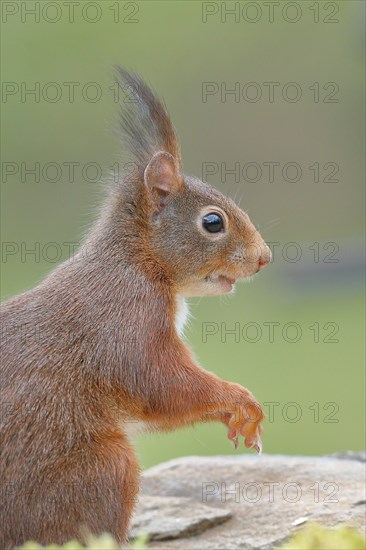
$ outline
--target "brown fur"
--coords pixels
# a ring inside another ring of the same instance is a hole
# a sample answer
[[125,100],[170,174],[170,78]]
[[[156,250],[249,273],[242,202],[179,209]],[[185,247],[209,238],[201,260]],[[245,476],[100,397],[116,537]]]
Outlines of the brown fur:
[[[112,189],[99,218],[77,255],[57,268],[38,286],[3,303],[1,307],[1,452],[0,475],[1,480],[0,547],[7,550],[30,539],[43,543],[62,543],[72,538],[83,539],[83,527],[98,535],[106,530],[124,543],[139,484],[139,467],[127,435],[128,427],[137,420],[146,423],[147,429],[168,430],[207,419],[225,422],[229,429],[229,437],[236,441],[239,434],[245,436],[247,446],[259,444],[260,423],[264,417],[260,407],[248,390],[236,384],[224,381],[201,368],[177,333],[175,323],[178,295],[220,293],[217,275],[241,278],[252,274],[269,261],[269,251],[246,214],[222,194],[195,178],[183,176],[178,143],[166,110],[141,79],[121,69],[118,76],[136,92],[139,102],[128,106],[122,117],[123,130],[136,165],[135,178],[121,182]],[[223,209],[228,222],[226,235],[206,236],[197,225],[203,208]]]

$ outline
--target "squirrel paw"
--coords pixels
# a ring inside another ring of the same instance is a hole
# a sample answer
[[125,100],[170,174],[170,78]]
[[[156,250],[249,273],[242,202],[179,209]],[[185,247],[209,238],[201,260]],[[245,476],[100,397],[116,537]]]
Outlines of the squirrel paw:
[[262,431],[261,422],[264,418],[264,415],[259,405],[257,404],[251,406],[253,415],[244,414],[244,417],[239,414],[239,420],[235,414],[226,417],[226,423],[228,427],[228,436],[229,440],[233,441],[236,449],[239,447],[239,436],[243,436],[245,440],[245,446],[248,448],[254,448],[260,455],[262,452],[262,443],[260,435]]
[[239,445],[239,435],[244,436],[245,440],[245,446],[248,448],[254,448],[258,454],[262,454],[262,447],[263,449],[261,438],[259,434],[255,436],[251,436],[247,435],[247,436],[242,432],[243,428],[238,430],[237,428],[233,427],[229,427],[228,435],[228,439],[234,442],[235,449],[237,449]]

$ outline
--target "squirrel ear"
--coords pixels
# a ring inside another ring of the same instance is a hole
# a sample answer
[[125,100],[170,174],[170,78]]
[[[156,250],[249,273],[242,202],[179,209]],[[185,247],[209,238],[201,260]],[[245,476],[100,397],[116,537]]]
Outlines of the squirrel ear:
[[167,152],[162,151],[155,154],[151,159],[144,172],[144,181],[147,188],[150,192],[154,202],[160,210],[167,202],[171,194],[179,191],[182,186],[182,177],[177,162],[171,154]]

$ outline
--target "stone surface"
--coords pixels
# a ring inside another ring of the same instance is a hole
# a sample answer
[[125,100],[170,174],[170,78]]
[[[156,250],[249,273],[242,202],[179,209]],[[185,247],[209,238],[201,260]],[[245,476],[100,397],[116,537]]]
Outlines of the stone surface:
[[131,532],[131,536],[135,538],[142,532],[149,533],[149,540],[158,540],[173,539],[183,537],[187,537],[199,534],[209,528],[223,523],[232,517],[232,513],[228,510],[210,507],[187,498],[181,497],[153,497],[144,495],[140,498]]
[[344,451],[336,453],[334,455],[330,455],[337,458],[342,459],[354,460],[362,462],[366,462],[366,451],[359,451],[355,452],[351,451]]
[[314,521],[330,526],[347,523],[361,530],[365,529],[365,464],[347,453],[347,457],[302,457],[271,455],[250,455],[203,457],[187,457],[171,461],[149,469],[143,475],[142,489],[131,533],[147,533],[152,540],[148,548],[174,549],[248,549],[269,550],[276,547],[307,522]]

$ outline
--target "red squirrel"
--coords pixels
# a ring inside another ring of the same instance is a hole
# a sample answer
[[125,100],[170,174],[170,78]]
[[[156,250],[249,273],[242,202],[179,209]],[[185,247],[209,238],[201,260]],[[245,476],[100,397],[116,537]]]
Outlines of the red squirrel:
[[84,540],[86,530],[96,535],[109,531],[120,544],[125,542],[139,482],[139,466],[129,438],[129,427],[139,423],[147,430],[170,430],[208,420],[221,422],[228,428],[228,436],[237,446],[239,436],[243,436],[247,447],[261,448],[260,432],[264,415],[259,404],[250,392],[239,384],[225,381],[200,367],[177,329],[185,310],[184,296],[205,296],[229,293],[237,280],[252,276],[270,261],[270,250],[246,214],[230,199],[199,179],[183,174],[180,150],[174,129],[164,104],[139,76],[119,67],[116,71],[120,87],[132,93],[134,99],[122,104],[120,122],[126,148],[133,161],[133,174],[112,185],[100,215],[75,256],[57,267],[35,288],[7,300],[1,306],[1,464],[0,548],[8,550],[31,539],[41,543],[63,543],[71,539]]

